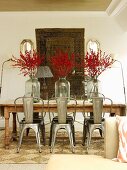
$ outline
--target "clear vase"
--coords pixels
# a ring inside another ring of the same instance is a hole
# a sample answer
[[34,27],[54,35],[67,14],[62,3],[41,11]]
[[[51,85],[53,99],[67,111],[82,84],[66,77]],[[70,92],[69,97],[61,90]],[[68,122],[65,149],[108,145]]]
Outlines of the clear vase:
[[64,78],[58,78],[60,79],[56,81],[55,84],[55,97],[66,97],[70,98],[70,82],[66,80],[65,76]]
[[[25,86],[25,95],[27,96],[31,96],[35,97],[40,98],[40,83],[36,77],[32,78],[34,77],[30,77],[30,79],[26,81]],[[38,102],[38,100],[33,101],[36,102]]]
[[98,97],[99,95],[99,85],[100,81],[96,78],[91,78],[93,79],[88,80],[87,85],[87,97],[88,99],[92,97]]

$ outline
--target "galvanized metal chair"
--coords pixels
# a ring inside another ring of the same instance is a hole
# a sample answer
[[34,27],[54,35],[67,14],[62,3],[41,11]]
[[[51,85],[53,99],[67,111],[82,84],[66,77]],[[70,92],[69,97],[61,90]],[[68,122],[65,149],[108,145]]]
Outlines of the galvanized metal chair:
[[[104,97],[104,95],[100,97],[99,96],[97,97],[92,97],[93,111],[92,117],[90,116],[91,117],[86,117],[84,116],[83,134],[83,146],[85,143],[85,139],[87,139],[87,152],[88,150],[89,149],[92,136],[93,133],[95,129],[99,129],[101,136],[104,134],[104,117],[105,113],[103,111],[103,104],[105,100],[108,100],[109,101],[111,106],[109,111],[111,115],[112,109],[112,105],[113,103],[111,99],[107,98]],[[84,112],[85,110],[85,99],[83,102],[84,108]]]
[[[76,99],[69,98],[65,97],[57,97],[59,98],[55,98],[55,101],[57,105],[57,112],[58,116],[55,116],[52,120],[50,130],[50,140],[49,145],[51,146],[51,150],[50,150],[52,153],[55,145],[55,143],[57,132],[61,129],[65,129],[68,134],[70,142],[70,147],[72,151],[73,152],[74,152],[75,138],[74,120],[74,117],[70,115],[68,115],[67,110],[67,106],[70,101],[73,100],[74,104],[74,110],[73,114],[75,115],[76,111],[76,107],[77,103]],[[50,104],[51,100],[50,101],[49,99],[48,104]],[[49,108],[49,115],[50,113],[50,106]]]
[[[17,119],[19,123],[19,129],[20,131],[18,144],[17,151],[18,153],[20,150],[20,149],[23,137],[24,131],[29,128],[34,130],[36,137],[37,142],[39,150],[40,153],[41,151],[41,147],[40,136],[40,132],[42,132],[42,135],[45,135],[45,128],[43,116],[44,101],[42,99],[33,97],[29,97],[23,96],[24,97],[19,97],[15,99],[14,104],[15,104],[15,108],[17,115]],[[41,121],[37,121],[33,120],[34,108],[34,104],[33,102],[36,98],[39,102],[40,105],[41,103],[42,108],[42,112],[40,112],[41,119],[39,120]],[[18,108],[18,106],[19,104],[23,104],[23,111],[24,117],[22,120],[21,116],[21,113],[19,113]]]

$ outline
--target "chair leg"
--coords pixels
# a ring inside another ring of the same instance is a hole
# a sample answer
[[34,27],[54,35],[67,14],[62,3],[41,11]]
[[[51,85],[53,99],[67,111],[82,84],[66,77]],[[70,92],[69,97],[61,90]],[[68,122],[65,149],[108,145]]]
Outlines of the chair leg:
[[99,128],[99,132],[102,138],[102,129]]
[[52,136],[52,134],[53,122],[51,122],[50,133],[49,142],[49,146],[51,146]]
[[73,136],[71,128],[71,127],[70,123],[69,125],[65,127],[65,128],[68,133],[69,138],[70,142],[70,146],[73,153],[74,153],[74,147]]
[[76,145],[75,136],[75,128],[73,123],[72,127],[72,131],[73,139],[74,147]]
[[18,145],[17,149],[17,153],[19,153],[22,141],[24,132],[24,130],[27,128],[23,127],[22,128],[20,132]]
[[68,123],[70,124],[72,132],[73,138],[74,147],[76,145],[75,136],[75,130],[74,123],[72,122]]
[[56,135],[59,128],[60,127],[58,127],[54,124],[53,123],[52,130],[51,143],[51,147],[50,152],[52,153],[55,145]]
[[104,125],[102,123],[98,128],[99,130],[99,132],[101,136],[102,138],[104,134]]
[[37,127],[33,129],[35,131],[37,143],[39,148],[39,153],[41,153],[41,147],[40,140],[39,127]]
[[82,144],[84,147],[85,143],[88,129],[88,125],[87,125],[85,120],[84,119],[83,130],[83,137]]
[[46,144],[45,131],[45,127],[44,123],[40,125],[40,129],[43,141],[43,145],[45,146]]
[[30,129],[31,128],[27,128],[26,131],[26,136],[28,136]]
[[104,125],[102,123],[101,128],[102,132],[102,136],[104,136]]
[[93,132],[95,130],[94,126],[90,125],[89,125],[88,129],[88,133],[86,134],[88,134],[87,141],[87,153],[90,145],[90,144]]

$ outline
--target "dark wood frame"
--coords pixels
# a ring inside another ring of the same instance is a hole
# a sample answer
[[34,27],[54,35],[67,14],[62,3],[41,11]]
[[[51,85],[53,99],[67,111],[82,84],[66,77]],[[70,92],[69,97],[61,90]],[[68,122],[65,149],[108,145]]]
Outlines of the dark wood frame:
[[[37,52],[41,55],[45,54],[45,56],[46,56],[44,65],[46,65],[50,66],[48,61],[50,56],[54,54],[54,53],[57,48],[62,48],[60,49],[65,50],[69,48],[70,52],[72,52],[77,55],[79,55],[82,59],[84,56],[84,28],[46,28],[44,29],[35,29],[36,37]],[[70,81],[71,85],[71,95],[81,96],[82,93],[83,95],[84,90],[82,82],[84,79],[83,74],[83,70],[84,69],[75,67],[75,73],[68,76],[67,79]],[[48,96],[51,97],[54,93],[54,86],[56,79],[54,78],[47,78],[46,81],[46,83],[48,87]],[[44,93],[42,85],[43,83],[43,79],[40,80],[41,84],[41,92]],[[79,60],[79,58],[76,59]],[[43,98],[45,98],[44,95]]]

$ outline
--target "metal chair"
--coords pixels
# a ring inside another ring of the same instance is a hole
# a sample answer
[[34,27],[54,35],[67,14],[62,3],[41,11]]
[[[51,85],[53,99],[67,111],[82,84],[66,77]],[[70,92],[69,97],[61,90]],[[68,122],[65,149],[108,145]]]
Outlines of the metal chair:
[[[101,135],[101,137],[104,133],[104,117],[105,113],[103,111],[103,105],[104,101],[108,100],[109,101],[111,106],[109,111],[111,116],[112,109],[112,105],[113,103],[111,99],[107,98],[104,95],[100,97],[99,96],[97,97],[92,97],[93,111],[93,115],[89,117],[85,117],[85,113],[84,115],[84,119],[83,132],[83,146],[85,143],[85,139],[87,139],[87,151],[88,151],[90,144],[92,136],[93,133],[95,129],[99,129],[99,131]],[[85,112],[85,100],[83,101],[84,109],[84,114]]]
[[[24,131],[29,128],[34,130],[35,134],[36,134],[36,138],[39,149],[39,152],[41,152],[41,148],[40,135],[40,130],[42,134],[42,136],[45,136],[45,127],[44,123],[43,114],[44,101],[41,99],[39,98],[35,98],[37,99],[38,99],[40,105],[41,103],[42,108],[42,112],[40,114],[41,118],[40,121],[36,122],[38,121],[33,120],[34,109],[34,105],[33,101],[36,99],[34,98],[36,97],[30,97],[22,96],[24,97],[19,97],[14,100],[15,108],[17,115],[17,119],[19,123],[19,131],[20,129],[19,140],[17,150],[17,154],[20,150],[20,149],[23,137]],[[18,106],[19,104],[23,104],[23,111],[24,117],[22,120],[21,116],[21,113],[18,112]],[[45,139],[45,137],[42,138]]]
[[[60,129],[65,129],[68,134],[70,142],[70,147],[72,151],[73,152],[74,152],[75,138],[75,132],[74,123],[74,119],[76,112],[76,107],[77,103],[76,99],[72,98],[62,97],[57,97],[59,98],[55,98],[55,102],[57,105],[57,112],[58,116],[55,116],[52,120],[50,130],[50,139],[49,144],[51,147],[50,151],[53,152],[53,151],[55,144],[56,137],[57,133]],[[74,103],[74,112],[73,110],[74,117],[70,115],[68,115],[67,110],[67,106],[72,99]],[[49,100],[48,103],[49,105],[52,100]],[[50,113],[50,106],[49,108],[49,115]]]

